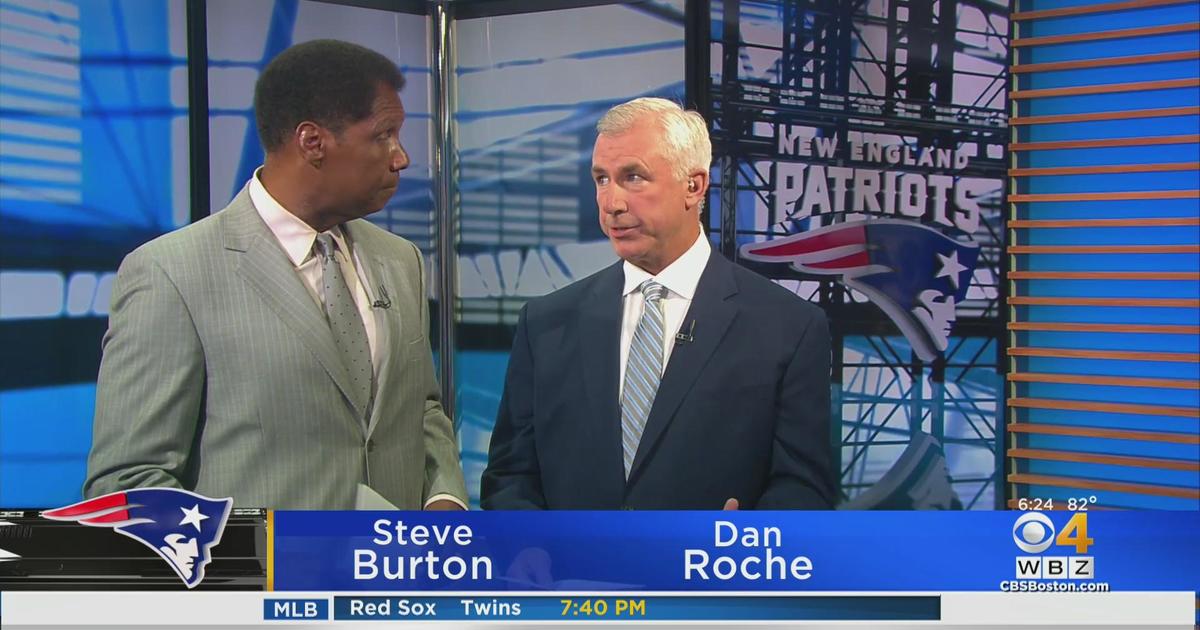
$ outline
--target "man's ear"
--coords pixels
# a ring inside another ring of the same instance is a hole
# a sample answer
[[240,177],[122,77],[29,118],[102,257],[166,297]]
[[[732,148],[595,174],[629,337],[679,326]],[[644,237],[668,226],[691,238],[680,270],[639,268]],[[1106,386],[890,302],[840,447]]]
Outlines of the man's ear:
[[703,201],[706,197],[709,186],[709,173],[700,171],[688,175],[686,186],[685,202],[689,210],[698,209]]
[[297,126],[294,133],[294,142],[303,159],[315,168],[320,168],[324,160],[329,131],[321,126],[310,121],[304,121]]

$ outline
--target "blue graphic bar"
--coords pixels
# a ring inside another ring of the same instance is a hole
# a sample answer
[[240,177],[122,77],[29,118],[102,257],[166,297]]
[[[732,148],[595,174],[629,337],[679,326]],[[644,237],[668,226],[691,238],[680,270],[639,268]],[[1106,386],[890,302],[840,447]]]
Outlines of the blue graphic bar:
[[448,597],[337,596],[334,600],[334,620],[353,621],[380,620],[460,620],[583,621],[628,619],[662,621],[704,620],[719,621],[810,620],[885,621],[940,620],[940,598],[936,596],[667,596],[500,596],[480,595]]
[[263,620],[328,620],[328,599],[293,599],[265,599],[263,603]]
[[1200,584],[1200,565],[1178,559],[1200,557],[1200,513],[1192,512],[593,512],[508,513],[364,512],[279,512],[275,514],[273,578],[279,591],[406,592],[423,591],[554,592],[771,592],[1001,591],[1032,592],[1195,591]]

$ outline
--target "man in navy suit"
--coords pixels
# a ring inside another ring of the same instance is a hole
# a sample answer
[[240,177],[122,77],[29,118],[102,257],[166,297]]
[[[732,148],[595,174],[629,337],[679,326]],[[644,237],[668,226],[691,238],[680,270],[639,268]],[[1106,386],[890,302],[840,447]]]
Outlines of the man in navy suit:
[[703,118],[664,99],[639,98],[610,109],[599,122],[592,167],[600,224],[622,262],[526,305],[518,324],[482,487],[482,506],[488,509],[828,509],[836,500],[830,441],[830,335],[822,310],[712,251],[700,224],[700,212],[709,184],[711,145]]

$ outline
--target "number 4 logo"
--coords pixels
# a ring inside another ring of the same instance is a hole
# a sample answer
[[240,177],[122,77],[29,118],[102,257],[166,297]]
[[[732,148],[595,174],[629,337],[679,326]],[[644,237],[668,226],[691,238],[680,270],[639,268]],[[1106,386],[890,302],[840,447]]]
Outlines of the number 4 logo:
[[1077,553],[1087,553],[1090,546],[1094,544],[1094,539],[1087,536],[1087,514],[1083,512],[1076,512],[1055,538],[1055,543],[1060,546],[1074,546]]

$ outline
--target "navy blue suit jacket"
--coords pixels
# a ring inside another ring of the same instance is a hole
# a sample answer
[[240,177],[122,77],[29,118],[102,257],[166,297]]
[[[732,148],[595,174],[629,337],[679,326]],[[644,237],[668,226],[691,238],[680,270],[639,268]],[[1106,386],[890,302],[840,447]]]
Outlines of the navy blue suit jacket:
[[822,509],[832,507],[835,495],[830,436],[830,340],[826,318],[818,307],[712,252],[681,328],[693,336],[672,350],[628,479],[624,479],[618,394],[620,324],[624,275],[620,263],[546,296],[530,301],[521,312],[482,486],[482,507],[491,509],[721,509],[727,498],[737,498],[743,509]]

